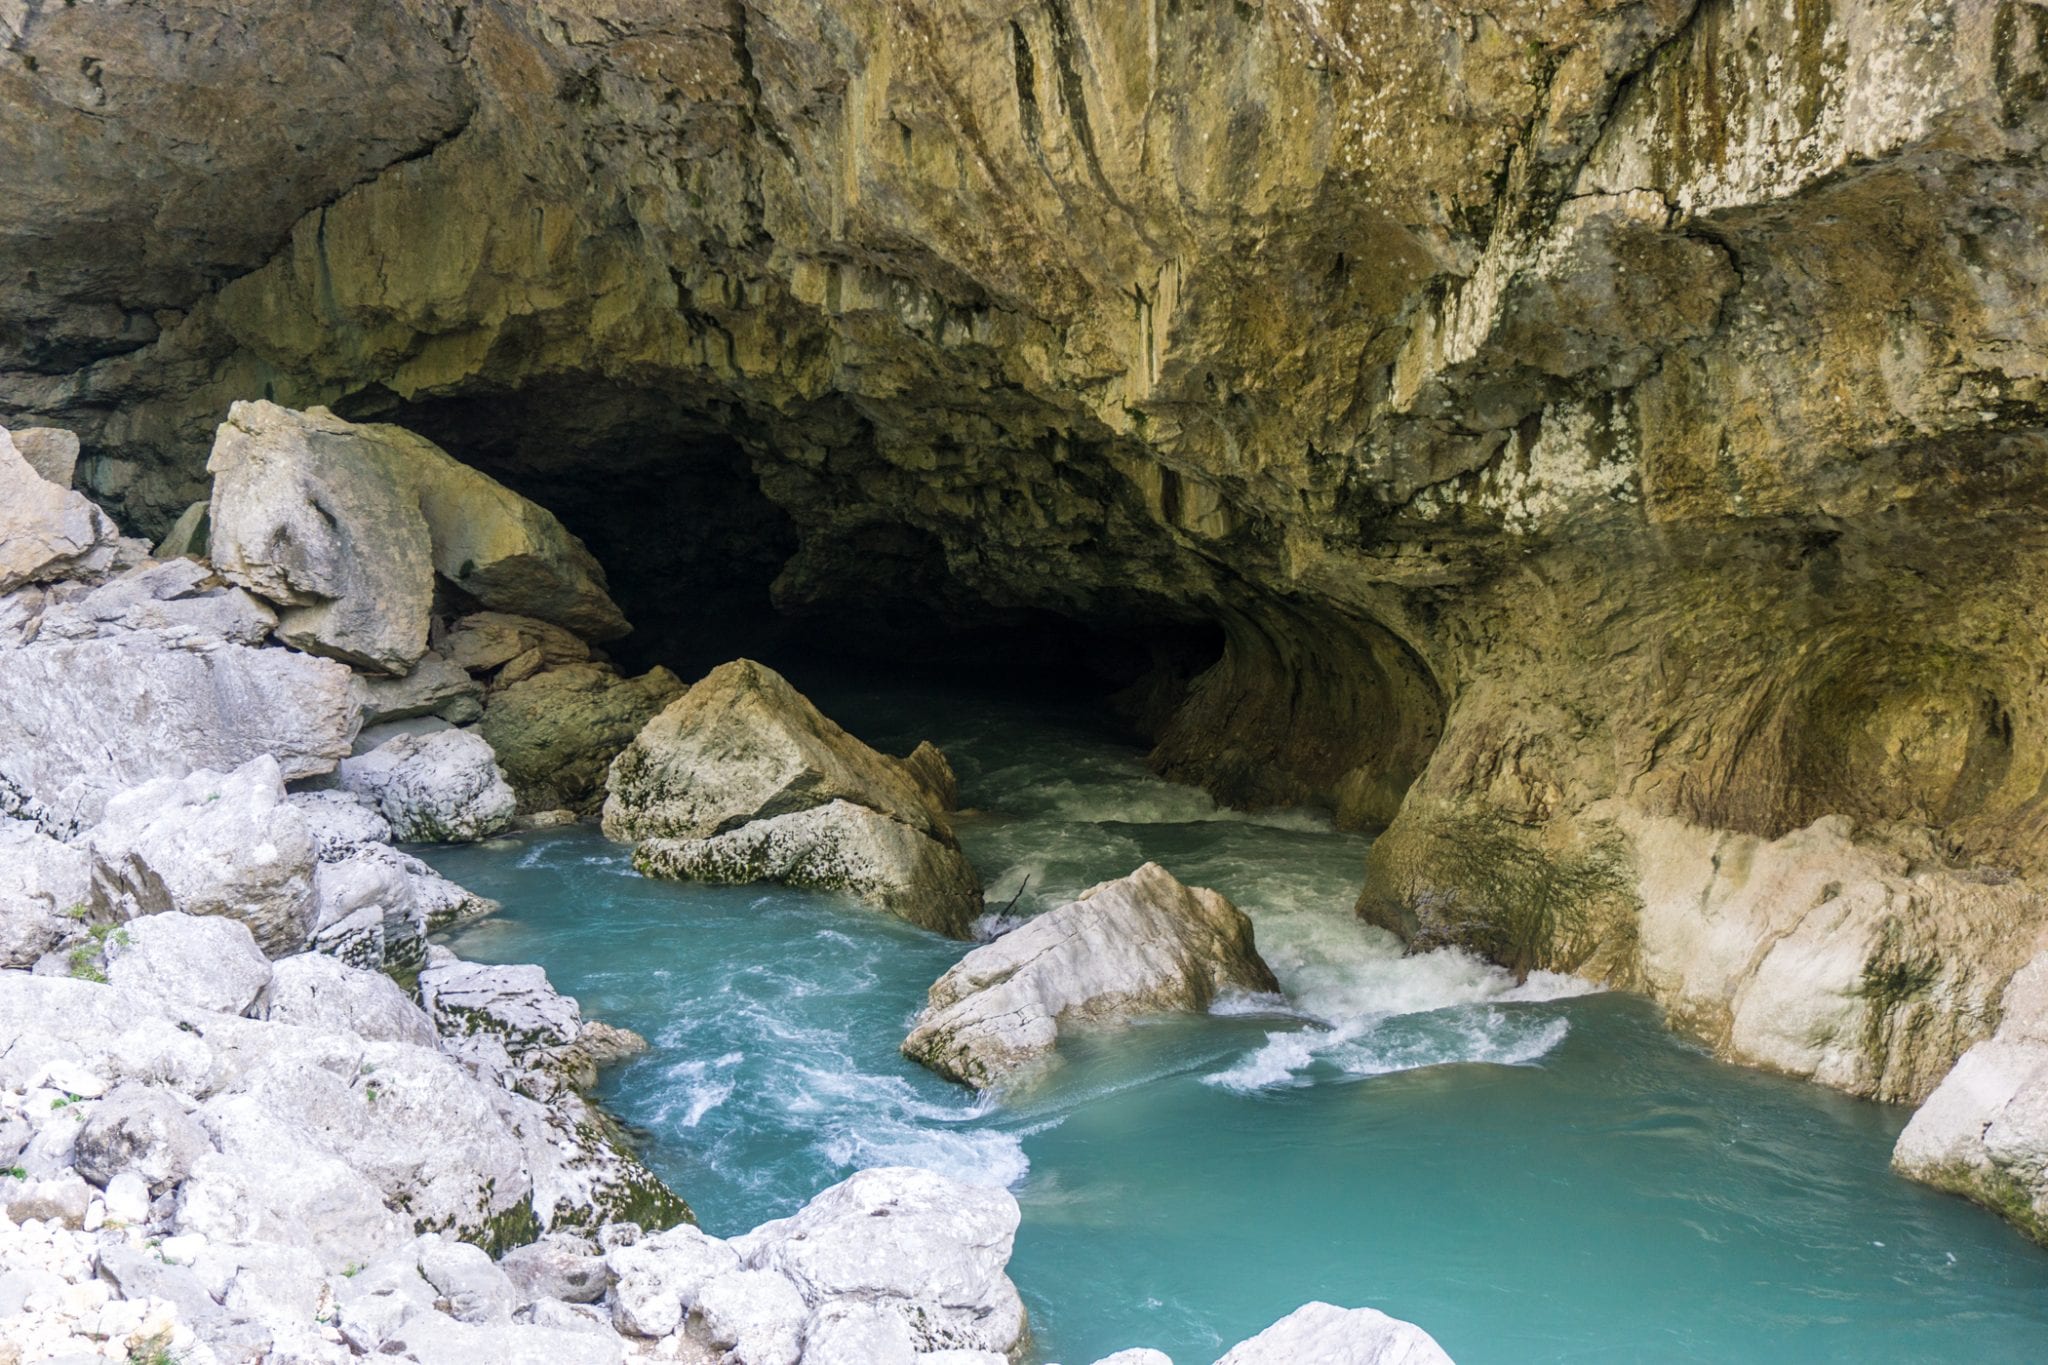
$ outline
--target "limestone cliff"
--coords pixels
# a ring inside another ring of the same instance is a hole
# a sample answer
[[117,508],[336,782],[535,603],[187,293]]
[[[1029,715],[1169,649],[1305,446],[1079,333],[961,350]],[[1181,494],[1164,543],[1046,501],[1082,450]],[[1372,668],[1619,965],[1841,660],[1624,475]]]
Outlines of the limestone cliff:
[[[205,446],[230,400],[259,396],[412,426],[554,507],[623,581],[658,571],[686,593],[759,563],[783,608],[856,610],[911,596],[951,613],[1046,611],[1119,632],[1213,622],[1224,652],[1161,716],[1157,763],[1239,802],[1328,801],[1352,824],[1386,823],[1360,908],[1411,933],[1648,985],[1727,1052],[1892,1098],[1919,1098],[1961,1050],[1993,1030],[2002,986],[2048,925],[2033,884],[2048,853],[2048,652],[2044,647],[2048,210],[2048,11],[2029,0],[1439,0],[1398,8],[1356,0],[565,0],[97,7],[16,0],[0,12],[0,417],[79,431],[84,484],[135,528],[160,529],[201,492]],[[1771,956],[1804,933],[1827,947],[1824,1019],[1802,1032],[1767,1004]],[[1783,895],[1747,878],[1758,859],[1785,866]]]

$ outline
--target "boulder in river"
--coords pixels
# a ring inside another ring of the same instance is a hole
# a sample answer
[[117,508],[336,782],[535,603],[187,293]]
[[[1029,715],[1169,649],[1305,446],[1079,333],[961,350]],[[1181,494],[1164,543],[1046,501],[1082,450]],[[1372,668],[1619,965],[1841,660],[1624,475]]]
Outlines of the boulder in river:
[[609,837],[644,840],[635,858],[643,873],[730,882],[768,881],[847,892],[921,926],[962,938],[981,907],[980,883],[958,846],[941,803],[951,774],[937,750],[921,745],[916,766],[874,751],[829,720],[777,673],[748,659],[717,667],[655,717],[611,764],[603,819]]
[[1902,1174],[1961,1195],[2003,1214],[2035,1241],[2048,1245],[2048,952],[2033,959],[2012,978],[2001,1001],[2001,1024],[1992,1038],[1976,1043],[1961,1057],[1904,1128],[1895,1146],[1891,1165]]
[[925,1008],[903,1044],[903,1054],[955,1080],[986,1087],[1049,1055],[1066,1026],[1104,1026],[1149,1013],[1206,1009],[1222,991],[1274,992],[1279,984],[1256,950],[1251,920],[1215,890],[1186,887],[1159,865],[1148,863],[1126,877],[1102,884],[969,953],[931,987]]
[[1345,1309],[1323,1302],[1310,1302],[1225,1354],[1216,1365],[1378,1365],[1453,1365],[1450,1356],[1422,1328],[1369,1308]]
[[964,939],[982,904],[979,881],[958,849],[850,800],[836,800],[820,807],[751,822],[727,833],[704,839],[644,841],[635,851],[635,867],[647,875],[723,883],[772,882],[811,889],[844,892],[930,931]]

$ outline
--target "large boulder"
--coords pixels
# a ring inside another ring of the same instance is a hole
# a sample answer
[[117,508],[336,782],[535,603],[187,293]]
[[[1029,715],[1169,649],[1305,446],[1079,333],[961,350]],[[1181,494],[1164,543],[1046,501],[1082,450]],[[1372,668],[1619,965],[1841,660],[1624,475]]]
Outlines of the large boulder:
[[66,578],[96,577],[139,557],[146,547],[123,540],[111,519],[88,498],[46,478],[23,456],[6,430],[0,428],[0,594],[24,584]]
[[790,1281],[809,1309],[834,1300],[858,1300],[898,1316],[910,1330],[919,1351],[970,1350],[1008,1354],[1024,1339],[1026,1311],[1005,1271],[1020,1216],[1016,1200],[1005,1190],[965,1185],[921,1168],[883,1167],[863,1171],[818,1195],[793,1216],[764,1224],[728,1243],[749,1270],[770,1270]]
[[609,665],[591,661],[556,666],[496,689],[490,694],[479,729],[493,748],[523,811],[566,809],[592,815],[603,802],[605,777],[612,761],[656,715],[686,689],[671,671],[658,667],[637,678],[625,678]]
[[405,991],[384,972],[361,969],[322,953],[304,953],[278,960],[272,969],[266,1018],[310,1028],[348,1032],[367,1039],[408,1043],[429,1049],[438,1046],[438,1034],[432,1021]]
[[84,848],[51,838],[26,821],[0,818],[0,967],[28,967],[78,929],[88,909],[91,859]]
[[113,988],[210,1012],[240,1015],[255,1010],[269,986],[273,970],[244,922],[216,915],[198,916],[171,912],[144,915],[120,927],[104,939],[105,977]]
[[42,479],[61,488],[70,489],[73,483],[82,443],[75,433],[61,428],[33,427],[15,429],[8,433],[19,453]]
[[412,453],[405,442],[384,438],[385,428],[360,428],[318,409],[305,414],[259,400],[235,403],[218,431],[208,467],[214,478],[210,512],[209,555],[225,576],[280,606],[278,638],[296,647],[382,672],[404,674],[426,651],[434,589],[432,546],[404,464]]
[[164,911],[233,918],[246,923],[263,949],[274,956],[302,950],[315,926],[314,845],[305,816],[286,799],[280,764],[264,755],[228,773],[201,770],[183,778],[158,778],[113,798],[87,842],[92,854],[92,904],[96,918],[122,920]]
[[94,1105],[81,1126],[73,1153],[78,1168],[87,1179],[102,1188],[123,1172],[135,1172],[154,1194],[166,1193],[183,1180],[199,1158],[213,1150],[212,1141],[184,1103],[169,1090],[130,1080],[115,1087]]
[[1277,992],[1278,982],[1256,951],[1252,922],[1219,892],[1185,886],[1159,865],[1148,863],[1126,877],[1098,885],[968,954],[936,982],[903,1047],[904,1054],[955,1080],[986,1087],[1049,1055],[1064,1027],[1108,1025],[1147,1013],[1205,1010],[1221,991]]
[[1415,1325],[1368,1308],[1346,1310],[1324,1302],[1311,1302],[1229,1351],[1216,1365],[1301,1365],[1312,1361],[1320,1365],[1452,1365],[1451,1359],[1428,1333]]
[[0,784],[36,801],[48,832],[72,832],[99,819],[109,796],[157,777],[181,778],[197,769],[229,772],[264,754],[274,758],[286,780],[325,774],[347,755],[358,725],[348,669],[339,663],[281,649],[262,649],[157,630],[136,630],[101,638],[33,642],[21,648],[0,648]]
[[981,906],[979,882],[958,846],[939,800],[930,754],[916,767],[877,752],[839,728],[773,670],[745,659],[716,668],[656,716],[611,764],[603,813],[605,833],[616,840],[646,840],[636,861],[645,873],[729,881],[771,880],[846,891],[923,926],[962,937]]
[[546,668],[592,660],[593,652],[589,644],[571,631],[547,621],[502,611],[483,611],[456,618],[434,634],[434,647],[469,673],[489,677],[494,685],[502,686],[525,679]]
[[948,831],[944,817],[903,762],[879,753],[839,728],[775,671],[744,658],[717,667],[656,715],[614,762],[608,777],[603,830],[612,839],[708,837],[751,822],[844,799],[872,809],[928,834]]
[[823,806],[748,823],[730,832],[703,839],[649,839],[636,847],[634,862],[642,874],[723,883],[772,882],[851,895],[921,927],[956,938],[965,938],[983,903],[980,883],[959,849],[865,806],[837,799]]
[[341,788],[372,800],[398,840],[413,842],[463,842],[487,837],[508,827],[518,805],[487,741],[473,731],[454,729],[424,734],[401,734],[339,765],[337,780]]

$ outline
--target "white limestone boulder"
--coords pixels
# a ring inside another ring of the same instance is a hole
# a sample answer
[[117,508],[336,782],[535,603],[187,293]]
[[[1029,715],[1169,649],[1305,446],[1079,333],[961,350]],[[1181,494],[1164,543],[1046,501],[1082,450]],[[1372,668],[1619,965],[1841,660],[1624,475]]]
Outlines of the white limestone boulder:
[[798,1365],[803,1346],[803,1331],[810,1310],[794,1286],[780,1274],[759,1270],[738,1270],[716,1277],[701,1288],[695,1301],[690,1328],[691,1337],[748,1365]]
[[754,661],[740,660],[717,667],[654,717],[610,766],[603,815],[605,833],[614,839],[646,841],[635,861],[644,873],[734,882],[765,880],[846,892],[924,927],[962,938],[981,909],[980,882],[959,849],[937,793],[943,756],[923,756],[916,770],[863,744],[826,718],[779,675]]
[[447,730],[422,735],[400,734],[362,755],[343,760],[336,775],[341,788],[371,800],[390,825],[396,839],[411,842],[463,842],[484,838],[508,828],[518,805],[487,741],[471,730]]
[[1206,1010],[1222,991],[1275,992],[1279,985],[1256,950],[1251,920],[1216,891],[1185,886],[1159,865],[1148,863],[1127,877],[1104,883],[969,953],[935,983],[902,1048],[905,1055],[955,1080],[986,1088],[1049,1056],[1064,1028],[1108,1026],[1151,1013]]
[[544,1300],[577,1305],[600,1303],[615,1279],[600,1250],[586,1237],[568,1233],[550,1233],[529,1244],[509,1250],[498,1263],[509,1278],[523,1304]]
[[0,818],[0,967],[26,968],[80,930],[90,897],[90,857],[83,847],[54,840],[27,821]]
[[763,1224],[729,1243],[748,1269],[772,1271],[788,1280],[811,1310],[834,1299],[854,1299],[899,1316],[922,1352],[956,1349],[1010,1353],[1025,1336],[1026,1313],[1006,1270],[1020,1216],[1017,1203],[1006,1190],[966,1185],[925,1169],[886,1166],[864,1171],[818,1195],[792,1217]]
[[358,723],[345,666],[284,649],[258,648],[162,630],[126,630],[101,638],[42,641],[0,651],[0,787],[38,804],[47,832],[61,833],[97,822],[112,795],[156,778],[181,778],[197,770],[232,771],[263,755],[275,759],[286,781],[327,773],[348,753]]
[[273,963],[266,1017],[274,1021],[330,1031],[348,1032],[367,1039],[409,1043],[424,1048],[438,1047],[438,1035],[430,1018],[396,982],[380,971],[356,968],[323,953],[302,953]]
[[95,1105],[82,1124],[72,1154],[79,1170],[91,1183],[104,1187],[126,1172],[141,1178],[151,1194],[165,1194],[183,1180],[199,1158],[212,1150],[211,1140],[186,1106],[170,1090],[130,1080],[115,1087]]
[[111,799],[88,841],[92,859],[92,906],[97,918],[121,920],[166,911],[237,919],[246,924],[266,953],[281,955],[302,950],[314,929],[317,909],[313,880],[314,846],[306,818],[286,797],[282,770],[275,759],[263,755],[230,772],[198,771],[184,777],[155,779]]
[[215,476],[210,507],[209,555],[223,575],[280,607],[277,638],[295,647],[385,673],[406,673],[426,650],[434,590],[433,546],[406,469],[408,446],[318,410],[306,414],[259,401],[235,403],[218,431],[207,469]]
[[1452,1365],[1451,1359],[1430,1335],[1417,1326],[1369,1308],[1345,1309],[1321,1302],[1311,1302],[1226,1353],[1216,1365],[1299,1365],[1312,1361],[1322,1365]]
[[112,987],[218,1014],[241,1015],[258,1008],[272,980],[272,967],[245,922],[216,914],[200,915],[166,912],[143,915],[115,928],[104,940],[105,977]]
[[641,1337],[662,1338],[678,1332],[704,1286],[716,1278],[742,1269],[739,1253],[727,1243],[687,1223],[643,1238],[631,1244],[611,1248],[604,1260],[614,1284],[608,1296],[613,1323],[622,1332]]

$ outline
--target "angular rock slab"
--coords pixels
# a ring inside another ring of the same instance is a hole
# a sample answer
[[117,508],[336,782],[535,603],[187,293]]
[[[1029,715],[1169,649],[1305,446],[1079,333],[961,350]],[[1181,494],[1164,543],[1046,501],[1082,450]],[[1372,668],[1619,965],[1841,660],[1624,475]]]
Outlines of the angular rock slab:
[[715,837],[691,840],[649,839],[635,849],[634,865],[645,875],[734,884],[768,881],[797,887],[846,893],[928,930],[964,940],[984,904],[979,880],[961,850],[908,824],[848,801],[837,800],[811,809],[756,821]]
[[516,811],[516,796],[506,782],[488,742],[472,730],[447,730],[420,735],[402,734],[361,755],[342,761],[336,778],[342,788],[373,801],[398,840],[412,842],[463,842],[487,837],[508,827]]
[[605,834],[615,839],[711,837],[750,822],[804,810],[843,798],[950,841],[950,829],[919,778],[899,760],[877,753],[832,722],[775,671],[744,658],[717,667],[660,712],[611,765],[603,819]]
[[4,428],[0,428],[0,594],[24,584],[74,577],[95,577],[137,557],[141,547],[124,542],[111,519],[86,497],[44,477],[20,451]]
[[272,968],[243,921],[218,915],[197,916],[172,912],[144,915],[120,927],[109,937],[105,949],[107,982],[115,989],[215,1013],[241,1015],[250,1012],[262,998],[272,979]]
[[1279,984],[1257,951],[1250,919],[1216,891],[1185,886],[1159,865],[1148,863],[1124,878],[1104,883],[969,953],[930,988],[927,1003],[901,1047],[905,1055],[955,1080],[986,1087],[1048,1056],[1064,1027],[1108,1025],[1147,1013],[1205,1010],[1224,989],[1274,993]]
[[347,754],[358,724],[345,666],[286,650],[191,639],[145,630],[86,640],[42,642],[0,651],[0,785],[32,797],[47,811],[46,823],[73,828],[97,821],[111,795],[157,777],[183,777],[197,769],[230,772],[262,754],[274,757],[287,781],[327,773]]
[[1311,1302],[1229,1351],[1216,1365],[1302,1365],[1312,1361],[1320,1365],[1453,1365],[1451,1359],[1427,1332],[1416,1326],[1369,1308],[1347,1310],[1322,1302]]
[[426,651],[434,589],[431,541],[405,466],[412,450],[374,428],[359,428],[319,409],[304,414],[261,400],[235,403],[218,431],[207,469],[215,476],[210,507],[209,554],[224,576],[279,606],[278,638],[298,648],[382,672],[403,675]]
[[88,842],[92,857],[92,903],[96,917],[120,921],[171,910],[197,916],[221,916],[245,923],[265,952],[277,956],[303,950],[315,926],[314,845],[306,816],[285,798],[282,770],[276,760],[264,755],[227,774],[203,770],[181,778],[159,778],[112,798]]

